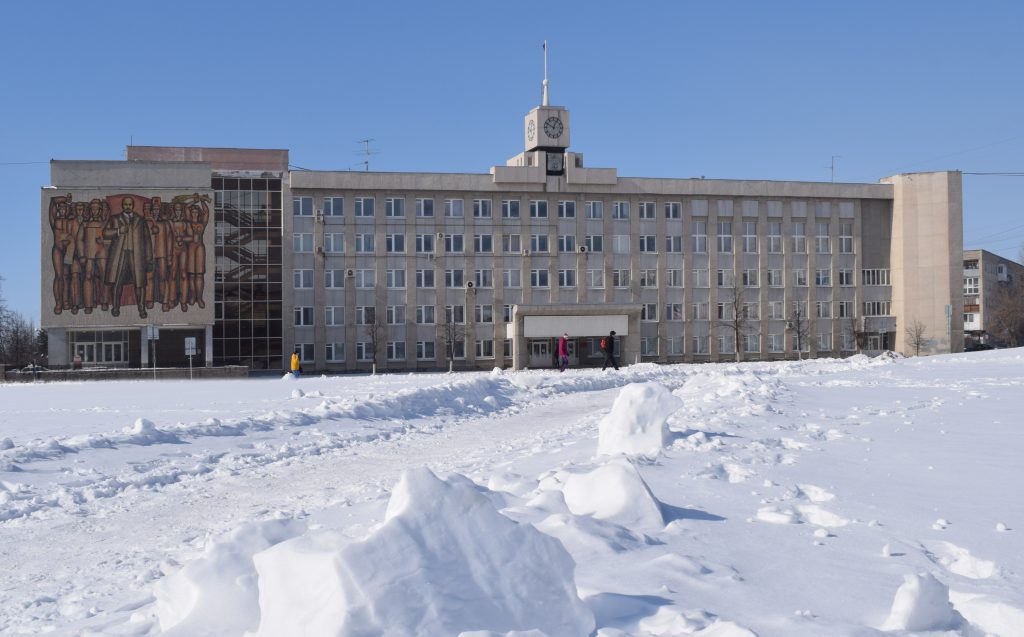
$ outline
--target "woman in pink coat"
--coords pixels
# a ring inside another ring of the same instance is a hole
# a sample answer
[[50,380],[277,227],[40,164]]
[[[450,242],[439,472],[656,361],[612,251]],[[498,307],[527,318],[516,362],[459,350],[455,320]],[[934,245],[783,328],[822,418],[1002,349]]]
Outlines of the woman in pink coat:
[[563,333],[558,342],[558,350],[557,350],[560,372],[564,372],[568,365],[569,360],[568,347],[568,337],[567,333]]

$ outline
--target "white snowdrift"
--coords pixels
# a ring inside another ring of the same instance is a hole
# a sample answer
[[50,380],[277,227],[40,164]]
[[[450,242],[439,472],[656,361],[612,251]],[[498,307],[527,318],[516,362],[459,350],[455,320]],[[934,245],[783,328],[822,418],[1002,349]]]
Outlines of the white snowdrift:
[[954,629],[963,623],[963,618],[955,611],[950,603],[948,587],[928,573],[904,575],[904,582],[897,591],[888,618],[882,627],[883,630],[931,631]]
[[628,384],[620,392],[609,413],[599,424],[598,455],[613,455],[617,454],[655,456],[669,443],[668,417],[682,407],[682,401],[662,385],[654,382]]
[[458,474],[442,481],[426,468],[406,471],[392,493],[383,525],[362,541],[348,542],[335,532],[308,533],[254,556],[259,578],[260,625],[254,636],[352,635],[431,636],[446,637],[472,631],[534,631],[562,637],[588,636],[595,627],[593,613],[579,600],[574,581],[575,563],[560,543],[528,525],[521,525],[500,514],[474,483]]
[[576,516],[590,515],[597,519],[609,521],[630,528],[661,530],[665,524],[660,504],[632,462],[624,458],[616,458],[590,472],[569,474],[562,489],[567,507]]

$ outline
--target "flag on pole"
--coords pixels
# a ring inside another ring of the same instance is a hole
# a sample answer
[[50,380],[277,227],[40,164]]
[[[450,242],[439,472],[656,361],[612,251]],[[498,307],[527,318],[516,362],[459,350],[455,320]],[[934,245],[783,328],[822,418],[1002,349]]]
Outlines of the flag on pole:
[[542,46],[543,50],[547,51],[546,50],[546,40],[544,40]]

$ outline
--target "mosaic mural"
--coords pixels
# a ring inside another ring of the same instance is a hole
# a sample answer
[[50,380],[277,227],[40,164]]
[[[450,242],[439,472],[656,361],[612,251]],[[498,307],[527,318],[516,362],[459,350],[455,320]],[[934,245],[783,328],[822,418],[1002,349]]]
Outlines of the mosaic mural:
[[179,308],[186,312],[190,306],[205,308],[204,281],[206,269],[206,249],[203,238],[210,215],[208,194],[175,195],[168,203],[157,197],[149,198],[133,194],[121,194],[75,202],[71,194],[51,197],[49,204],[49,221],[53,234],[52,247],[54,314],[105,311],[116,317],[123,305],[135,305],[143,319],[154,307],[166,312]]

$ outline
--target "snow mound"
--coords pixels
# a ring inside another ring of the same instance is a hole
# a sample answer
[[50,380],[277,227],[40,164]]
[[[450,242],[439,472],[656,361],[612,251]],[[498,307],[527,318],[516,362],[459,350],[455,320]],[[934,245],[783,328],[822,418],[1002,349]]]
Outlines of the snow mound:
[[282,375],[281,380],[283,381],[296,381],[297,379],[295,375],[289,372]]
[[128,427],[122,428],[125,436],[122,440],[123,443],[142,445],[143,446],[164,443],[178,443],[182,441],[175,435],[159,429],[156,426],[152,421],[144,418],[137,418],[132,427]]
[[599,423],[598,455],[613,455],[618,454],[656,456],[669,442],[669,431],[666,419],[682,407],[682,401],[661,384],[649,382],[626,385],[620,392],[607,416]]
[[271,520],[243,525],[222,540],[209,545],[202,556],[186,564],[182,569],[157,583],[155,587],[156,613],[162,630],[175,629],[174,633],[182,636],[204,634],[228,634],[256,628],[259,616],[256,570],[253,564],[253,555],[275,544],[300,534],[305,530],[304,524],[293,520]]
[[999,600],[985,595],[972,593],[959,593],[950,590],[950,598],[956,609],[962,616],[974,626],[983,630],[986,634],[1007,636],[1019,634],[1021,628],[1024,624],[1024,610],[1013,606]]
[[628,528],[662,529],[665,524],[660,504],[632,462],[625,458],[616,458],[587,473],[569,474],[562,489],[567,507],[574,515],[590,515],[597,519],[610,521]]
[[259,577],[260,624],[255,637],[286,635],[397,635],[452,636],[468,631],[533,631],[566,637],[590,635],[595,625],[593,614],[578,597],[574,581],[575,563],[559,541],[501,515],[473,482],[457,474],[443,481],[424,468],[405,472],[392,494],[383,524],[362,541],[350,541],[333,532],[308,533],[254,556]]
[[950,603],[948,587],[928,573],[904,575],[905,580],[896,593],[889,615],[881,630],[933,631],[954,629],[963,623],[963,618],[955,611]]

